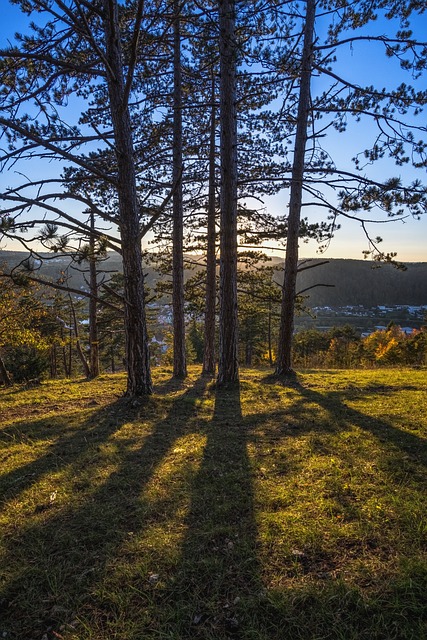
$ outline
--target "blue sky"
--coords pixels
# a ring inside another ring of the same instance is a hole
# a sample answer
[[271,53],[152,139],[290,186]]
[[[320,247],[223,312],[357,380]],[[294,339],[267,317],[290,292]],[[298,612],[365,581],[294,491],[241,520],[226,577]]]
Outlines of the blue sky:
[[[338,63],[333,69],[341,75],[362,86],[371,84],[380,88],[394,89],[401,83],[412,84],[420,90],[426,88],[426,75],[414,81],[410,73],[403,71],[395,60],[391,60],[385,56],[383,44],[377,43],[356,42],[339,47]],[[410,217],[400,220],[389,221],[369,226],[372,237],[381,236],[384,240],[379,246],[384,253],[397,252],[397,259],[407,262],[414,261],[427,261],[427,212],[419,221]],[[350,122],[344,134],[332,131],[322,143],[337,165],[343,169],[354,170],[354,165],[348,160],[358,153],[369,147],[376,135],[376,128],[365,120],[359,123]],[[369,247],[359,221],[341,220],[342,227],[337,233],[323,256],[333,258],[363,258],[362,252]],[[379,181],[389,177],[400,177],[404,183],[410,184],[415,178],[427,183],[427,169],[415,169],[409,165],[398,167],[388,158],[366,168],[366,174]],[[287,212],[288,194],[284,193],[265,199],[268,211],[274,214],[283,215]],[[380,19],[373,23],[364,31],[364,35],[389,35],[396,31],[396,24],[391,25],[389,21]],[[427,12],[418,17],[416,23],[412,25],[415,37],[424,42],[427,40]],[[319,256],[319,248],[314,241],[301,245],[300,254],[306,257]],[[305,208],[302,215],[309,217],[310,221],[321,221],[324,214],[313,209]],[[427,110],[412,120],[427,128]],[[314,79],[312,89],[320,91],[327,87],[320,84],[319,80]],[[424,139],[427,133],[423,133],[415,136]]]
[[[410,75],[401,71],[398,66],[385,57],[381,45],[368,46],[364,43],[356,43],[352,46],[348,45],[340,52],[340,68],[345,72],[351,67],[351,75],[355,82],[393,86],[403,81],[411,83]],[[409,219],[376,225],[371,231],[374,236],[380,235],[383,239],[381,247],[384,252],[397,251],[399,259],[405,261],[427,261],[427,214],[420,220]],[[325,147],[338,164],[364,148],[364,143],[370,141],[374,133],[370,126],[361,123],[351,125],[345,133],[329,135],[324,142]],[[359,222],[346,220],[338,232],[324,255],[330,258],[363,258],[362,251],[367,248],[367,243]],[[14,31],[19,31],[26,23],[16,6],[11,5],[7,0],[2,0],[2,20],[0,26],[0,45],[4,46],[9,38],[13,38]],[[427,181],[426,170],[417,171],[408,167],[396,167],[389,161],[385,161],[372,168],[374,177],[381,179],[386,176],[401,176],[403,180],[410,181],[416,177]],[[288,193],[283,192],[275,196],[264,199],[268,212],[282,216],[287,211]],[[318,257],[318,246],[312,242],[301,246],[301,255],[305,257]],[[416,35],[427,38],[427,14],[422,15],[415,26]],[[386,33],[390,26],[384,21],[372,26],[372,32]],[[321,220],[323,214],[307,208],[304,212],[312,221]],[[4,174],[0,179],[2,185],[9,184],[15,179],[11,174]],[[44,167],[32,165],[31,171],[43,175]],[[420,124],[427,125],[427,115],[423,114],[418,117]],[[424,78],[418,81],[419,87],[425,87],[426,82]]]

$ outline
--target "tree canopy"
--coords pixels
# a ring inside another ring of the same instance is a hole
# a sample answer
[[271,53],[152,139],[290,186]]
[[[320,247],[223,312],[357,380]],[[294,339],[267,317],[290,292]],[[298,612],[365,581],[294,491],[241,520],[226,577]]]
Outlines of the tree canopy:
[[[175,376],[185,376],[185,304],[183,283],[185,242],[206,252],[206,326],[205,372],[214,373],[216,264],[219,259],[219,383],[238,380],[238,250],[277,243],[286,247],[277,369],[281,375],[292,370],[291,351],[300,243],[305,236],[315,237],[324,247],[330,243],[343,220],[357,219],[368,241],[367,256],[397,264],[395,253],[381,251],[381,238],[371,231],[372,224],[423,216],[427,204],[426,187],[421,177],[427,163],[423,115],[427,94],[421,80],[427,63],[427,45],[418,39],[418,21],[426,9],[417,0],[402,5],[394,0],[346,2],[257,0],[249,5],[238,0],[181,3],[177,0],[100,0],[91,3],[84,0],[19,0],[15,3],[28,18],[27,27],[0,50],[0,164],[11,184],[2,187],[0,231],[5,241],[19,241],[32,258],[40,259],[42,248],[78,263],[90,251],[116,250],[122,255],[124,325],[129,396],[151,393],[142,239],[152,237],[171,253],[173,299]],[[358,78],[348,60],[349,54],[360,55],[362,45],[376,61],[381,55],[391,72],[380,85],[373,65]],[[276,219],[265,211],[262,196],[282,192],[284,214]],[[332,155],[329,140],[356,138],[359,128],[363,132],[359,149],[349,144]],[[83,293],[93,300],[99,299],[98,289],[108,285],[108,279],[97,285]],[[310,219],[311,211],[325,212],[321,222]]]

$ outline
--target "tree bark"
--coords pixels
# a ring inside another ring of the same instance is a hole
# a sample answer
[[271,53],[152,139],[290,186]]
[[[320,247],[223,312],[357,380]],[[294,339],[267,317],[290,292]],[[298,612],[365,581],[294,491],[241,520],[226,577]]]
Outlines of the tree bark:
[[237,277],[237,124],[236,101],[236,78],[237,50],[235,28],[235,0],[219,0],[220,37],[219,41],[220,61],[220,139],[221,173],[220,205],[221,211],[220,244],[220,316],[218,376],[217,381],[219,385],[237,382],[239,374],[238,363]]
[[90,372],[90,378],[96,378],[99,374],[99,344],[97,320],[97,297],[98,293],[97,274],[95,254],[95,218],[93,213],[91,213],[90,221],[91,231],[89,242],[90,247],[89,254],[89,283],[91,296],[89,299],[89,340],[90,348],[89,353],[90,360],[89,364]]
[[53,343],[50,350],[50,378],[52,379],[56,379],[57,377],[57,354],[56,345],[57,344]]
[[180,0],[174,0],[173,8],[174,14],[174,50],[173,61],[174,77],[173,100],[173,182],[174,186],[173,201],[173,256],[172,279],[173,337],[173,349],[174,357],[173,374],[175,378],[185,378],[187,374],[185,340],[184,278],[183,245],[183,202],[182,183],[183,161],[182,138],[182,85],[181,62]]
[[0,353],[0,383],[7,387],[12,386],[12,381],[7,370],[3,360]]
[[[90,367],[82,348],[80,341],[78,323],[74,304],[71,295],[69,295],[69,300],[72,314],[72,318],[76,343],[76,347],[77,353],[82,363],[86,378],[89,379],[90,377]],[[70,342],[71,345],[71,339]]]
[[281,375],[292,374],[292,343],[294,324],[296,289],[296,282],[298,267],[298,251],[304,172],[304,166],[307,137],[307,129],[310,106],[310,90],[312,70],[312,57],[315,14],[315,0],[307,0],[306,16],[303,48],[296,134],[291,182],[284,278],[282,293],[281,318],[279,334],[278,355],[276,367],[276,374]]
[[70,324],[68,331],[69,337],[69,338],[67,358],[67,367],[68,377],[71,378],[73,374],[73,340],[72,317],[72,313],[70,313],[70,318],[69,316]]
[[249,367],[252,366],[253,345],[251,340],[250,338],[246,344],[245,351],[245,365]]
[[212,71],[211,113],[210,130],[209,155],[209,177],[207,223],[206,284],[204,330],[205,328],[204,339],[203,374],[213,376],[215,373],[215,343],[216,297],[216,165],[216,120],[215,97],[215,77]]
[[272,305],[271,301],[269,301],[268,312],[268,350],[269,364],[272,368],[273,364],[272,343]]
[[[64,372],[64,377],[69,378],[70,377],[70,373],[68,367],[67,348],[64,344],[64,346],[62,346],[62,360]],[[65,332],[61,331],[61,337],[63,341],[64,339]]]
[[119,225],[120,229],[123,265],[125,305],[124,309],[127,377],[127,396],[136,397],[152,393],[152,387],[146,319],[144,282],[140,236],[139,205],[137,194],[131,122],[125,88],[119,26],[117,0],[104,0],[104,25],[106,45],[107,75],[110,108],[115,140],[115,148],[118,170]]
[[110,351],[111,370],[112,374],[116,372],[115,359],[115,351],[113,343],[112,343]]

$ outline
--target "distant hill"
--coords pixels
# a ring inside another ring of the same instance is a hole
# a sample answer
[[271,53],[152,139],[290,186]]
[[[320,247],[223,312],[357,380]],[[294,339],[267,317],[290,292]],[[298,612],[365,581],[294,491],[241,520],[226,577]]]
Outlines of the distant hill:
[[[64,271],[69,278],[69,285],[74,288],[81,289],[87,289],[87,285],[85,281],[85,273],[88,269],[88,263],[84,262],[80,265],[74,265],[70,266],[70,259],[62,256],[56,256],[51,253],[40,253],[42,260],[42,264],[35,263],[35,275],[54,282],[60,278]],[[10,269],[26,260],[28,255],[26,252],[14,251],[3,251],[0,251],[0,267],[5,263]],[[107,258],[99,265],[99,269],[108,272],[111,276],[116,272],[122,272],[122,264],[120,255],[115,252],[109,252]]]
[[[304,295],[308,295],[307,305],[311,307],[326,306],[362,305],[367,307],[379,305],[427,305],[427,263],[407,263],[407,271],[400,271],[389,265],[380,265],[371,261],[343,259],[332,259],[326,264],[301,272],[298,276],[297,285],[298,291],[314,287]],[[45,254],[49,259],[44,261],[37,273],[54,281],[59,277],[69,261],[60,257],[52,258],[52,254]],[[25,252],[0,251],[0,263],[13,267],[26,258]],[[83,272],[88,265],[83,264],[79,270],[73,269],[69,270],[71,286],[75,288],[86,288]],[[101,267],[110,272],[121,271],[121,259],[118,253],[110,252]],[[148,285],[152,286],[159,276],[151,267],[145,267]],[[272,258],[272,262],[279,270],[281,262],[278,258]],[[324,262],[324,259],[312,260],[313,264]],[[332,287],[315,286],[320,284],[334,285]]]
[[[88,289],[85,280],[84,273],[88,268],[88,264],[84,262],[81,266],[75,265],[67,270],[70,264],[70,260],[66,257],[56,256],[51,253],[41,253],[42,263],[33,260],[35,270],[34,275],[55,282],[66,270],[66,274],[70,279],[68,284],[74,288],[82,289]],[[2,250],[0,253],[0,267],[5,264],[11,269],[25,261],[28,255],[26,252],[16,251],[8,251]],[[102,263],[102,267],[109,271],[121,271],[121,260],[119,254],[111,252],[106,260]]]
[[[309,297],[308,303],[310,307],[321,306],[335,306],[362,305],[367,307],[379,305],[427,305],[427,263],[407,263],[407,271],[401,271],[390,265],[384,264],[379,266],[375,262],[361,260],[331,259],[329,263],[300,273],[297,280],[297,287],[299,291],[320,283],[334,285],[333,288],[317,287],[306,293]],[[312,262],[323,262],[320,260]]]

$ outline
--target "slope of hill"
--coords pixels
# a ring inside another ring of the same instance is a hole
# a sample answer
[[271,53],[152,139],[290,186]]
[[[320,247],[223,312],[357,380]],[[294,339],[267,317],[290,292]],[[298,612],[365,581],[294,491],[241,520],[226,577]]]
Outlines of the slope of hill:
[[[329,306],[362,305],[368,307],[379,305],[427,305],[427,263],[407,263],[407,271],[400,271],[389,265],[379,265],[370,261],[345,259],[331,259],[327,264],[323,264],[316,268],[305,270],[299,274],[297,286],[299,291],[309,289],[307,303],[309,307]],[[68,265],[68,259],[47,254],[50,258],[39,265],[38,274],[53,281],[57,279]],[[26,258],[25,252],[0,251],[0,263],[13,267]],[[86,288],[84,273],[87,265],[83,264],[79,269],[69,268],[70,284],[75,288]],[[121,257],[112,251],[100,267],[111,273],[121,271]],[[147,283],[150,287],[159,276],[152,267],[146,267]],[[271,259],[279,271],[281,262],[276,258]],[[313,264],[324,263],[323,259],[313,260]],[[280,270],[276,278],[280,280]],[[327,284],[332,286],[318,286]]]
[[[88,270],[88,263],[84,261],[81,265],[73,265],[68,257],[60,256],[56,256],[50,253],[41,253],[40,255],[42,262],[33,260],[35,269],[34,275],[48,280],[54,282],[64,275],[69,278],[68,282],[71,287],[79,289],[87,289],[87,285],[85,279],[85,275]],[[0,251],[0,265],[7,265],[8,268],[12,268],[22,263],[27,258],[28,254],[20,251],[3,251]],[[112,275],[116,272],[122,272],[121,256],[115,252],[109,252],[107,258],[99,264],[99,271],[104,271]],[[153,278],[152,277],[153,270],[149,269],[149,279]]]
[[[298,277],[298,290],[300,291],[309,287],[315,287],[308,292],[309,298],[308,303],[311,307],[318,306],[331,306],[362,305],[368,307],[379,305],[427,305],[427,263],[407,263],[407,271],[401,271],[390,265],[385,264],[380,266],[376,263],[360,260],[333,259],[327,264],[302,272]],[[319,284],[328,284],[334,287],[315,286]]]

